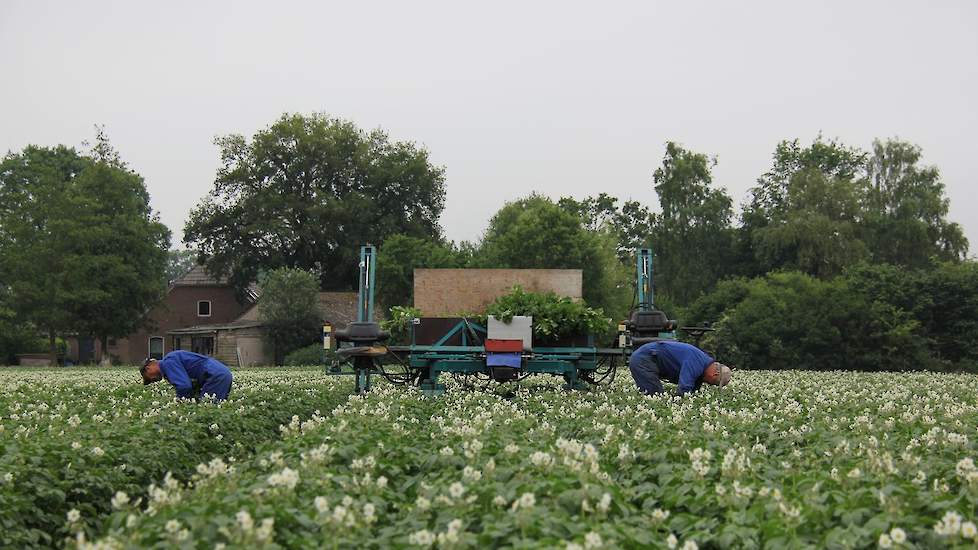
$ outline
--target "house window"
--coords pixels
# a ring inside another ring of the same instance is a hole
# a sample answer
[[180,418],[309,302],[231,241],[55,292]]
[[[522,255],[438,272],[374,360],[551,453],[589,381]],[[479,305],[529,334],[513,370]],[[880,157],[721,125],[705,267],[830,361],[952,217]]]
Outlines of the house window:
[[197,312],[198,316],[205,317],[211,316],[211,301],[197,301]]
[[154,336],[149,338],[149,357],[156,359],[162,359],[164,352],[164,337]]
[[210,336],[195,336],[191,338],[191,350],[192,352],[204,355],[213,356],[214,352],[214,337]]

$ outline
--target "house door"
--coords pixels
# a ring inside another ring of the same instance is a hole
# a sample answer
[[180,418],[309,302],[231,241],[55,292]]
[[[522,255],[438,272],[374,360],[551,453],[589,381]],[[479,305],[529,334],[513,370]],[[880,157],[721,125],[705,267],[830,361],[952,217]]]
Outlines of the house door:
[[214,352],[214,337],[210,336],[194,336],[191,340],[191,350],[192,352],[204,355],[213,356]]
[[78,343],[79,347],[78,364],[86,364],[94,362],[95,356],[95,340],[92,338],[79,338]]

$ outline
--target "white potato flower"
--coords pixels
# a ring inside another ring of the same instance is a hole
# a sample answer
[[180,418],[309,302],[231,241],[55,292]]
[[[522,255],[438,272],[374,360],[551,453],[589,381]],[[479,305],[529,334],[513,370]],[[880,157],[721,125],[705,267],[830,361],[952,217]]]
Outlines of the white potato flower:
[[271,539],[273,532],[274,522],[274,518],[264,518],[261,523],[259,527],[255,532],[255,536],[257,540],[261,541],[265,541]]
[[435,536],[431,532],[426,529],[424,529],[414,533],[409,536],[409,540],[410,544],[425,547],[431,546],[435,540]]
[[461,498],[464,494],[466,490],[465,486],[459,482],[453,482],[449,487],[449,493],[452,498],[456,499]]
[[252,517],[247,510],[240,510],[236,515],[236,520],[241,529],[246,532],[250,532],[254,526],[254,522]]
[[112,507],[117,510],[122,508],[127,505],[130,501],[130,497],[124,492],[118,490],[111,500]]
[[328,501],[325,497],[321,496],[317,496],[314,500],[314,506],[319,513],[325,513],[329,510],[329,506]]
[[511,511],[516,511],[520,509],[529,509],[534,507],[536,501],[534,493],[530,492],[526,492],[521,495],[518,499],[514,501],[511,507]]
[[376,518],[376,509],[374,504],[368,502],[363,505],[362,511],[364,519],[367,523],[372,523]]

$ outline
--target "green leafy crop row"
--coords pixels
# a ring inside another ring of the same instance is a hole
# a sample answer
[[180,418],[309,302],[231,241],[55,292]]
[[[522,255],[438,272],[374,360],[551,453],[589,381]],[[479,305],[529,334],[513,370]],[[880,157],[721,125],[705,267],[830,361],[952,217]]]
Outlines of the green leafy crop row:
[[106,536],[98,540],[103,547],[260,548],[514,547],[523,548],[874,548],[974,547],[978,515],[978,469],[975,464],[978,415],[974,376],[909,374],[897,380],[887,374],[741,372],[723,391],[703,391],[684,398],[639,396],[626,374],[610,387],[591,392],[563,392],[547,382],[498,387],[496,392],[461,391],[453,385],[442,398],[426,398],[414,389],[380,384],[367,396],[353,396],[332,411],[291,422],[282,441],[264,446],[251,460],[210,462],[189,484],[157,481],[148,504],[120,503]]
[[[61,369],[53,370],[6,370],[0,379],[0,548],[48,547],[60,545],[65,535],[81,531],[91,536],[99,532],[105,515],[112,510],[112,497],[121,490],[134,502],[147,499],[147,486],[169,474],[174,480],[188,479],[199,464],[220,456],[229,461],[249,456],[259,444],[279,437],[279,426],[288,423],[294,414],[309,416],[316,410],[329,410],[347,396],[349,388],[312,370],[260,370],[236,372],[230,399],[218,405],[174,400],[172,387],[164,383],[143,387],[134,369]],[[77,519],[65,521],[70,510]]]

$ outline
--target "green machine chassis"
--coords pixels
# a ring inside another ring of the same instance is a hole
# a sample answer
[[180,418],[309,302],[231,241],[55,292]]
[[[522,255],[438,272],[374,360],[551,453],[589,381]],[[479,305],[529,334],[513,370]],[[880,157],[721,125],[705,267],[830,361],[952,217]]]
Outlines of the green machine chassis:
[[[535,347],[522,353],[519,368],[487,366],[487,353],[483,344],[487,335],[487,328],[463,318],[432,344],[416,344],[415,328],[422,320],[415,319],[412,325],[410,345],[385,347],[386,354],[339,359],[335,358],[327,365],[326,373],[332,375],[354,375],[357,392],[369,391],[371,375],[379,375],[394,383],[418,385],[425,395],[436,396],[445,392],[445,385],[440,382],[441,375],[448,374],[467,382],[518,381],[532,374],[545,374],[562,377],[565,389],[574,390],[613,381],[617,367],[629,357],[633,347],[630,334],[623,323],[618,328],[617,347],[601,348],[594,345],[594,335],[588,335],[584,346],[576,345],[561,347]],[[358,319],[363,322],[372,320],[375,248],[369,245],[361,248],[359,308]],[[652,254],[650,249],[638,249],[636,256],[636,292],[640,310],[652,310]],[[331,345],[329,326],[323,326],[324,362]],[[675,331],[653,333],[658,338],[675,339]],[[449,345],[454,341],[462,345]]]
[[[494,376],[496,367],[486,366],[487,353],[483,345],[468,345],[469,336],[486,337],[486,328],[463,319],[432,345],[390,346],[390,354],[407,354],[408,360],[405,366],[416,373],[417,383],[426,395],[438,395],[444,392],[446,386],[439,382],[439,375],[446,374],[472,376],[485,381],[500,380]],[[509,380],[520,380],[532,374],[547,374],[563,377],[565,389],[582,389],[588,383],[598,383],[612,376],[617,364],[616,359],[625,357],[626,350],[618,348],[598,348],[593,346],[594,337],[590,335],[587,339],[589,345],[581,347],[533,347],[531,351],[522,353],[522,363]],[[457,334],[461,335],[463,345],[444,344]]]

